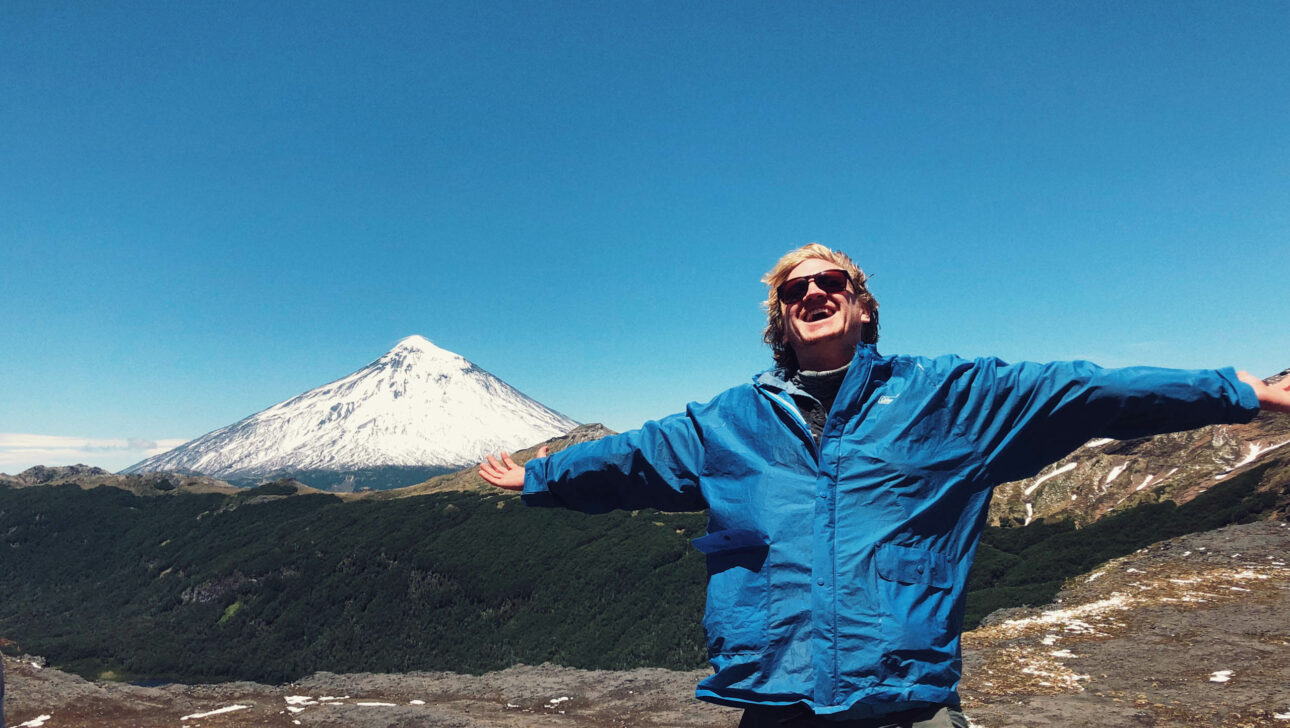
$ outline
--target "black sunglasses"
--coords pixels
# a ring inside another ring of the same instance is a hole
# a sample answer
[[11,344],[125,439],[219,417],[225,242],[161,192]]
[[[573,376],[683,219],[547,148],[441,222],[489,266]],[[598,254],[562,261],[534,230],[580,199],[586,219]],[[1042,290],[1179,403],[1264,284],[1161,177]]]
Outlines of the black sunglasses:
[[804,299],[812,281],[823,292],[827,294],[839,293],[845,290],[850,279],[846,271],[839,269],[830,269],[807,276],[788,279],[777,288],[778,296],[781,303],[786,304],[795,304]]

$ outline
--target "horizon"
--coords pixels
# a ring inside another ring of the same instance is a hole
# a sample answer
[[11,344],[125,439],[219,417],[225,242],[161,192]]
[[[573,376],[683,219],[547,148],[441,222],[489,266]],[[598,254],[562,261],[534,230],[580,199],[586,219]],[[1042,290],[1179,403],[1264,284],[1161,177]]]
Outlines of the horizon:
[[1266,378],[1290,367],[1283,303],[1290,192],[1290,5],[1153,2],[1052,7],[1018,2],[913,5],[484,3],[462,8],[391,4],[360,8],[329,0],[297,8],[242,3],[60,7],[18,2],[0,9],[0,77],[8,110],[0,119],[0,277],[0,473],[79,462],[115,471],[362,368],[408,335],[423,335],[569,418],[625,431],[713,396],[768,367],[759,279],[781,254],[813,240],[846,252],[868,273],[882,312],[881,352],[1033,360],[1086,359],[1105,366],[1237,367]]

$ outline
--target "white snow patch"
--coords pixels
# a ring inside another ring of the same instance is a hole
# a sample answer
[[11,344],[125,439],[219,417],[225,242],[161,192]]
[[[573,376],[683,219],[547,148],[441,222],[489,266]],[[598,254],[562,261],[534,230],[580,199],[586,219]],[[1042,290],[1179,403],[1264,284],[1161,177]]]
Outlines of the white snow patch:
[[1054,634],[1049,634],[1041,639],[1041,643],[1046,646],[1052,646],[1058,641],[1059,637]]
[[397,707],[397,704],[393,703],[381,702],[365,702],[362,701],[354,703],[359,706],[378,707]]
[[1224,683],[1230,680],[1234,673],[1232,670],[1222,670],[1212,673],[1209,679],[1211,682],[1220,683]]
[[1025,520],[1023,526],[1028,525],[1032,521],[1033,517],[1033,506],[1030,502],[1026,502],[1025,505],[1026,515]]
[[560,697],[554,698],[548,701],[548,706],[555,706],[567,701],[571,700],[571,698],[567,696],[562,696]]
[[417,699],[415,700],[408,701],[412,705],[418,705],[418,706],[427,704],[422,700]]
[[308,705],[317,704],[317,701],[307,696],[285,696],[284,699],[288,705]]
[[1047,474],[1039,477],[1028,487],[1023,492],[1024,496],[1029,496],[1044,482],[1056,476],[1074,469],[1077,467],[1077,463],[1071,462]]
[[29,663],[33,669],[40,670],[44,668],[38,663],[34,661],[33,661]]
[[1050,610],[1033,617],[1027,617],[1007,621],[1002,625],[1011,628],[1022,628],[1032,625],[1060,625],[1065,632],[1090,633],[1094,631],[1093,627],[1078,618],[1097,615],[1113,610],[1121,611],[1129,608],[1130,600],[1122,594],[1116,593],[1109,598],[1070,608]]
[[251,708],[252,706],[239,704],[225,707],[203,713],[191,714],[180,718],[181,721],[186,721],[192,719],[199,719],[221,714],[228,713]]
[[1143,482],[1135,488],[1135,492],[1140,491],[1147,487],[1151,483],[1155,477],[1155,475],[1147,475]]
[[346,695],[344,696],[323,696],[318,699],[320,701],[335,701],[349,699],[350,696]]
[[1108,473],[1104,481],[1104,485],[1112,482],[1129,467],[1128,463],[1123,463],[1112,468]]
[[1279,720],[1290,720],[1290,711],[1285,713],[1274,713],[1273,718]]
[[1060,658],[1070,658],[1075,656],[1069,649],[1063,649],[1061,650],[1051,651],[1049,656]]
[[16,726],[16,728],[38,728],[43,725],[46,721],[50,720],[53,716],[45,714]]
[[1248,443],[1245,458],[1233,465],[1225,471],[1215,476],[1214,480],[1222,480],[1226,478],[1234,471],[1252,462],[1261,456],[1267,453],[1282,447],[1290,443],[1290,440],[1265,447],[1261,447],[1256,443]]
[[[292,713],[298,713],[304,711],[305,709],[304,707],[292,706],[287,706],[287,710]],[[309,703],[312,704],[317,704],[315,703]]]
[[1091,440],[1085,444],[1085,447],[1092,448],[1098,448],[1114,441],[1112,438],[1100,438]]

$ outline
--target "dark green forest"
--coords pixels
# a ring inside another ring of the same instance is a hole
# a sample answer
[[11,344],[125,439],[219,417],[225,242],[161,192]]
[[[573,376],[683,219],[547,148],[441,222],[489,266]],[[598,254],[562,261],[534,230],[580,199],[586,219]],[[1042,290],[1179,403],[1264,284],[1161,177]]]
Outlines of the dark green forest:
[[[270,484],[231,496],[188,494],[145,498],[107,486],[85,491],[73,486],[0,488],[0,635],[70,671],[136,680],[285,682],[322,669],[333,672],[439,670],[477,673],[521,663],[607,669],[652,666],[691,668],[702,666],[703,560],[688,542],[704,532],[705,514],[617,513],[592,516],[555,509],[531,509],[504,494],[447,493],[388,501],[344,502],[332,495],[287,495],[294,487]],[[1066,522],[986,531],[969,585],[968,627],[999,607],[1047,603],[1066,579],[1161,539],[1257,518],[1273,506],[1273,497],[1256,492],[1262,469],[1255,469],[1180,507],[1168,502],[1141,506],[1077,530]]]

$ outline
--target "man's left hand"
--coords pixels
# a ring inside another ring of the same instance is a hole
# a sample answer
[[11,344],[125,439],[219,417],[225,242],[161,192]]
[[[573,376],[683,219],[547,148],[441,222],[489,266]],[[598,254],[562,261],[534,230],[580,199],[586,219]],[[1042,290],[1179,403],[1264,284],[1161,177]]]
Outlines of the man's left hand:
[[1240,380],[1253,388],[1263,410],[1290,413],[1290,375],[1273,385],[1267,385],[1260,379],[1244,371],[1240,371],[1236,374]]

